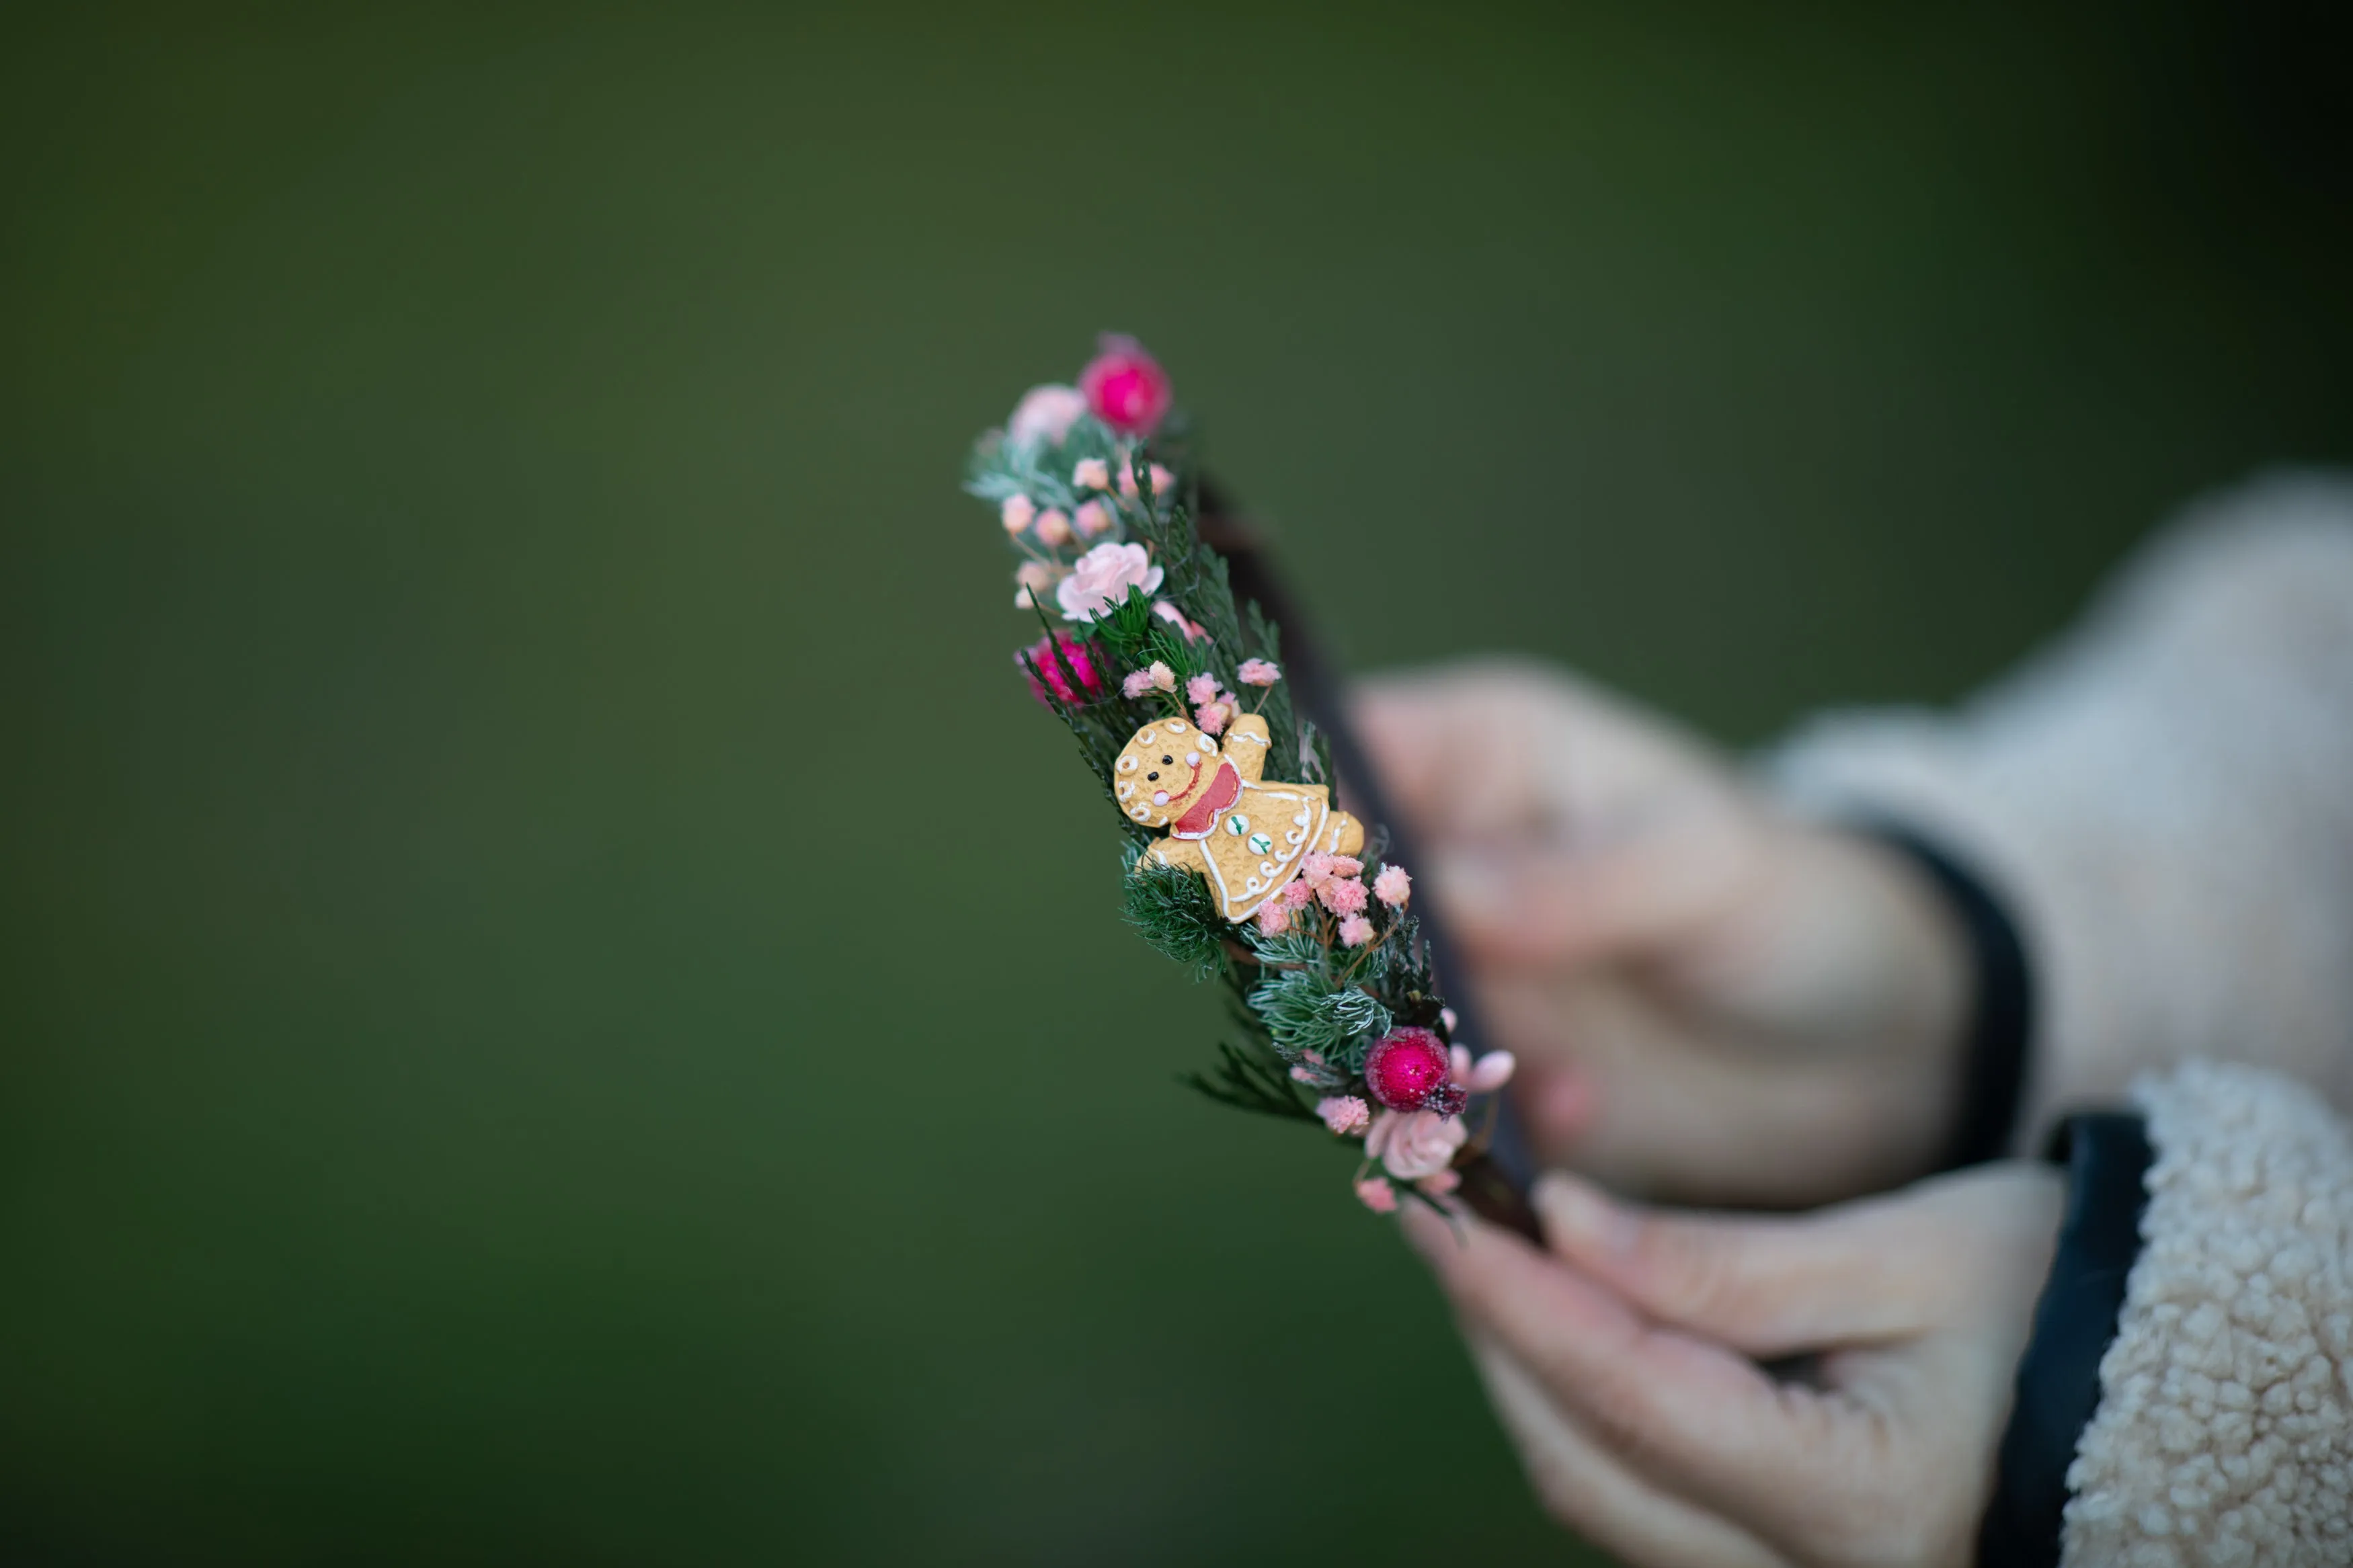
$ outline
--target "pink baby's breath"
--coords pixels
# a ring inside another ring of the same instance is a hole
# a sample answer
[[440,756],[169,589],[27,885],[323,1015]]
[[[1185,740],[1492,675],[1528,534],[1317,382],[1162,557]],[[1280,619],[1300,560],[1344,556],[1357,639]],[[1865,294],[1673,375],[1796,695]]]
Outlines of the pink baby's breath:
[[1204,673],[1193,676],[1186,683],[1186,693],[1187,701],[1194,704],[1204,704],[1216,700],[1219,688],[1214,676]]
[[1375,1176],[1355,1184],[1355,1192],[1360,1202],[1372,1212],[1384,1215],[1393,1213],[1397,1210],[1398,1199],[1389,1183],[1382,1177]]
[[1344,916],[1359,916],[1367,905],[1367,890],[1361,881],[1352,878],[1345,879],[1335,878],[1327,880],[1316,889],[1318,898],[1333,914]]
[[1313,901],[1314,895],[1314,889],[1304,879],[1294,879],[1284,886],[1281,895],[1283,901],[1293,908],[1301,908]]
[[1103,502],[1098,500],[1090,500],[1078,505],[1072,514],[1073,526],[1082,536],[1092,539],[1107,531],[1113,525],[1109,510]]
[[1315,1110],[1332,1133],[1343,1136],[1361,1131],[1369,1125],[1371,1119],[1370,1109],[1365,1100],[1356,1096],[1325,1097],[1317,1103]]
[[1104,459],[1098,458],[1090,458],[1080,460],[1074,467],[1071,482],[1076,489],[1101,491],[1107,491],[1112,488],[1109,468]]
[[1029,529],[1037,513],[1035,504],[1027,496],[1016,495],[1006,498],[1000,506],[1000,520],[1008,534],[1017,535]]
[[1385,864],[1373,880],[1372,891],[1382,902],[1393,908],[1404,909],[1409,898],[1411,880],[1409,874],[1401,867]]
[[1287,930],[1291,922],[1292,913],[1290,907],[1280,900],[1271,899],[1261,905],[1256,914],[1256,924],[1261,934],[1270,938],[1281,935]]
[[1257,658],[1250,658],[1243,661],[1238,673],[1238,678],[1242,683],[1261,687],[1271,687],[1281,679],[1282,674],[1278,666],[1267,660]]
[[1360,947],[1371,941],[1375,933],[1371,922],[1360,915],[1351,915],[1340,921],[1338,933],[1343,944],[1350,948]]
[[1230,710],[1221,702],[1204,703],[1195,710],[1196,722],[1204,733],[1212,736],[1221,734],[1227,724]]

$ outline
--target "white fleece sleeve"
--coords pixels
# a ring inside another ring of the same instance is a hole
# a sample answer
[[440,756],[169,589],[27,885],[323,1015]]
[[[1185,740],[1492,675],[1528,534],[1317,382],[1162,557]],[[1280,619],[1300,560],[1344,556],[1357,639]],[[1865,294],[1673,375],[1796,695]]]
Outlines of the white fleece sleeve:
[[2010,909],[2033,967],[2039,1000],[2019,1141],[2030,1147],[2061,1109],[2118,1096],[2137,1072],[2219,1051],[2283,1070],[2353,1107],[2353,479],[2294,474],[2266,479],[2193,507],[2138,555],[2076,630],[1954,715],[1905,712],[1832,715],[1810,724],[1767,763],[1773,783],[1799,809],[1827,816],[1874,815],[1908,824],[1974,865]]
[[2068,1568],[2309,1568],[2353,1563],[2353,1148],[2345,1123],[2300,1084],[2245,1068],[2195,1063],[2135,1088],[2152,1145],[2141,1252],[2131,1271],[2116,1335],[2100,1364],[2101,1400],[2069,1469],[2062,1562]]

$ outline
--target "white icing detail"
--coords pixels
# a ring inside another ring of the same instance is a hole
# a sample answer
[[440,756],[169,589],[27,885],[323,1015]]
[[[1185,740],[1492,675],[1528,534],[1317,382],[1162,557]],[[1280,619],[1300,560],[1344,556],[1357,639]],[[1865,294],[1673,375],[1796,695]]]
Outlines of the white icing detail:
[[1117,764],[1118,769],[1123,772],[1132,772],[1139,765],[1137,758],[1131,754],[1126,754],[1119,758]]
[[1265,885],[1261,879],[1257,877],[1250,877],[1245,884],[1245,895],[1260,892]]
[[1310,823],[1312,811],[1303,810],[1293,819],[1294,825],[1304,827]]
[[1180,733],[1186,731],[1187,726],[1182,721],[1175,720],[1169,720],[1166,724],[1171,733]]
[[1130,809],[1130,816],[1140,820],[1147,818],[1150,815],[1149,811],[1141,805]]
[[1284,835],[1286,842],[1294,846],[1299,845],[1305,837],[1304,829],[1294,828]]
[[1155,742],[1156,738],[1156,731],[1150,729],[1146,729],[1138,734],[1135,739],[1138,743],[1149,744]]
[[[1263,875],[1271,877],[1276,873],[1278,868],[1273,862],[1261,862],[1259,868]],[[1253,879],[1254,883],[1257,879]]]
[[1135,786],[1132,781],[1123,781],[1118,784],[1116,792],[1118,798],[1124,800],[1133,795]]

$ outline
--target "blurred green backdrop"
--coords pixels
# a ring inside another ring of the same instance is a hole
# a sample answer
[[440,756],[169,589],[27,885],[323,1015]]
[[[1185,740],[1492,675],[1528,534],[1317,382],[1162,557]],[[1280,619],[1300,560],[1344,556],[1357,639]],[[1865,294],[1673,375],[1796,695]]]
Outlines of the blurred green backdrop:
[[[2175,500],[2264,460],[2353,456],[2353,239],[2343,183],[2296,110],[2300,57],[2214,7],[2096,15],[1724,7],[1660,14],[1451,6],[511,10],[84,8],[14,35],[0,67],[7,191],[0,310],[5,976],[0,986],[0,1552],[11,1560],[1223,1563],[1576,1560],[1530,1503],[1430,1287],[1314,1142],[1205,1106],[1170,1082],[1205,1055],[1217,1010],[1116,924],[1113,862],[1068,745],[1019,689],[998,531],[955,486],[963,445],[1031,382],[1071,374],[1103,326],[1144,335],[1360,662],[1506,647],[1563,658],[1743,743],[1826,701],[1952,697],[2065,618],[2099,570]],[[971,781],[960,819],[929,808],[940,769]]]

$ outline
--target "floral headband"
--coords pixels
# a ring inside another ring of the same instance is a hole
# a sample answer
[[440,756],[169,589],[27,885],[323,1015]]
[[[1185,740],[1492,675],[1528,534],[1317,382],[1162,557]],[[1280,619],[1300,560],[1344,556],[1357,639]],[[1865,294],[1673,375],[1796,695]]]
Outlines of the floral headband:
[[[1068,726],[1118,816],[1126,920],[1165,954],[1230,989],[1235,1024],[1213,1070],[1185,1081],[1229,1106],[1315,1124],[1358,1152],[1353,1189],[1366,1208],[1390,1213],[1404,1196],[1446,1209],[1458,1201],[1526,1230],[1525,1169],[1501,1089],[1514,1071],[1507,1052],[1476,1057],[1454,1037],[1461,1020],[1434,979],[1431,934],[1410,909],[1413,879],[1388,854],[1394,837],[1335,802],[1330,705],[1295,700],[1269,607],[1278,597],[1256,558],[1222,553],[1201,537],[1202,486],[1167,374],[1134,339],[1106,335],[1076,384],[1035,386],[972,450],[965,489],[993,505],[1017,554],[1015,608],[1037,615],[1045,634],[1015,657],[1035,697]],[[1347,747],[1351,800],[1371,799],[1370,781]],[[1234,575],[1246,574],[1259,590],[1238,605]]]

